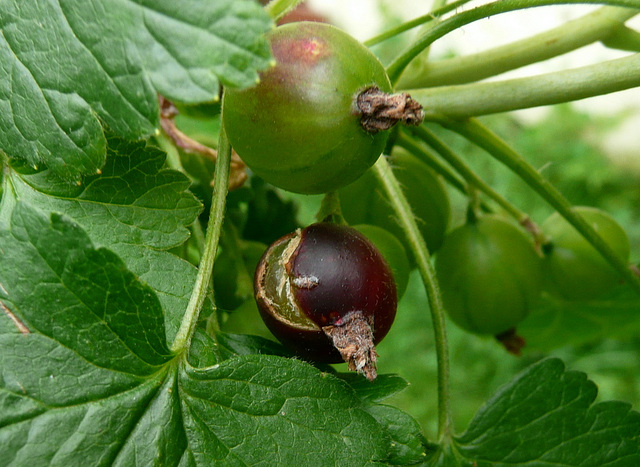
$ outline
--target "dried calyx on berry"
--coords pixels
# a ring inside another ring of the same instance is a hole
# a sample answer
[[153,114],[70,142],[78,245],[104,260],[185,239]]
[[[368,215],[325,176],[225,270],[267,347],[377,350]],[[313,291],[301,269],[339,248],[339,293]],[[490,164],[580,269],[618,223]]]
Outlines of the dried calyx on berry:
[[396,288],[391,269],[373,244],[355,229],[346,226],[326,223],[318,223],[284,236],[272,244],[264,254],[256,271],[255,280],[256,300],[263,320],[276,337],[301,357],[315,362],[330,363],[347,362],[351,370],[359,371],[370,380],[375,379],[377,354],[374,346],[387,334],[395,317],[397,302]]

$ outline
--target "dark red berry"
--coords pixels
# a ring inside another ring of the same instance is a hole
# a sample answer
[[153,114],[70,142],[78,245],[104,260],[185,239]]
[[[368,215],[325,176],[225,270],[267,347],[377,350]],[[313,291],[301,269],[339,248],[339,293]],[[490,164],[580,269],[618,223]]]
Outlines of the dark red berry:
[[388,332],[394,319],[397,305],[396,287],[390,268],[382,256],[368,239],[351,227],[326,223],[318,223],[283,237],[270,246],[263,256],[256,271],[255,284],[256,298],[261,315],[269,328],[278,339],[302,357],[316,362],[335,363],[346,361],[351,369],[361,371],[370,379],[375,379],[375,346]]

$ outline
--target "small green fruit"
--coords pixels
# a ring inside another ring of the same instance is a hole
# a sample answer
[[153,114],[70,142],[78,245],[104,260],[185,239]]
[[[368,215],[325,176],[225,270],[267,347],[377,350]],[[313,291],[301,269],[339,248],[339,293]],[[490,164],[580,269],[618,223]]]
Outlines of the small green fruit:
[[[553,213],[541,226],[542,231],[552,240],[545,248],[545,257],[543,262],[545,274],[545,289],[552,295],[569,300],[584,300],[595,299],[610,290],[622,281],[620,276],[592,245],[558,213]],[[607,212],[591,207],[574,207],[573,210],[582,216],[596,231],[623,261],[629,261],[630,247],[628,236],[625,231]]]
[[532,242],[519,228],[503,219],[493,216],[485,216],[472,223],[468,223],[452,231],[446,238],[442,247],[435,256],[435,268],[445,308],[452,320],[463,329],[477,334],[498,335],[512,329],[526,317],[541,291],[541,259],[535,251]]
[[304,194],[321,193],[335,190],[355,180],[371,166],[381,154],[388,136],[388,132],[369,133],[362,128],[355,100],[362,91],[375,86],[386,92],[391,92],[391,85],[382,64],[366,47],[344,32],[328,24],[305,22],[285,24],[267,34],[276,63],[274,67],[261,73],[259,85],[243,90],[226,89],[223,98],[223,116],[226,131],[232,146],[253,172],[272,184],[283,189]]

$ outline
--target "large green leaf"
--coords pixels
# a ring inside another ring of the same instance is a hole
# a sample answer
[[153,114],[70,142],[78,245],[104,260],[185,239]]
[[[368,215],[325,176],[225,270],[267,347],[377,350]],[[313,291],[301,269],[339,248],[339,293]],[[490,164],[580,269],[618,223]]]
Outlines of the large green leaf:
[[125,261],[127,267],[157,292],[167,317],[167,334],[171,340],[190,296],[196,273],[195,267],[164,250],[181,244],[190,236],[187,226],[195,220],[203,206],[188,192],[189,180],[181,173],[163,168],[165,153],[142,143],[130,143],[112,136],[108,140],[108,157],[101,174],[88,177],[80,185],[67,185],[48,170],[34,172],[28,167],[7,167],[4,183],[8,187],[0,207],[0,225],[8,223],[13,205],[17,200],[35,205],[48,212],[60,212],[72,218],[86,231],[94,245],[111,249]]
[[619,402],[606,402],[594,403],[597,393],[597,386],[586,378],[584,373],[565,370],[563,363],[557,359],[546,359],[530,367],[503,388],[479,410],[466,431],[456,439],[454,449],[442,452],[432,463],[441,465],[514,466],[627,466],[640,465],[640,413],[633,411],[630,404]]
[[153,134],[158,125],[157,93],[182,102],[192,103],[217,100],[220,84],[247,87],[256,82],[259,70],[267,67],[271,58],[269,48],[262,35],[271,27],[271,21],[258,3],[250,0],[173,1],[169,0],[113,0],[106,3],[100,0],[5,0],[0,4],[0,150],[12,157],[24,159],[32,165],[45,164],[58,175],[78,180],[80,175],[96,173],[105,161],[105,139],[99,121],[104,122],[120,136],[136,140]]
[[200,330],[195,337],[194,358],[171,354],[166,348],[161,306],[152,290],[136,278],[112,251],[94,246],[86,233],[74,222],[58,214],[46,214],[19,201],[0,232],[0,457],[3,465],[19,466],[26,465],[254,465],[259,463],[308,466],[414,464],[425,456],[422,438],[414,420],[396,409],[380,407],[362,397],[344,381],[296,359],[249,353],[264,348],[260,339],[222,337],[223,352],[217,342]]

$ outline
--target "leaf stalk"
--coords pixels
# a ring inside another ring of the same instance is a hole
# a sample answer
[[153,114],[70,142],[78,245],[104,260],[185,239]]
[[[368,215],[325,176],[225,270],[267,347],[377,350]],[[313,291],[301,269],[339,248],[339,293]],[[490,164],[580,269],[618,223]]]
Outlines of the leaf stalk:
[[200,312],[207,296],[211,282],[212,273],[223,224],[229,180],[229,173],[231,158],[231,147],[223,127],[220,132],[218,155],[215,168],[213,193],[210,213],[206,233],[204,247],[193,290],[179,329],[171,346],[172,352],[181,352],[188,348],[198,320]]

